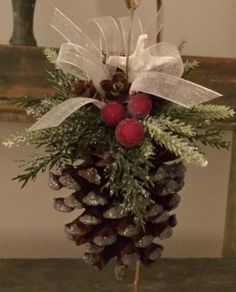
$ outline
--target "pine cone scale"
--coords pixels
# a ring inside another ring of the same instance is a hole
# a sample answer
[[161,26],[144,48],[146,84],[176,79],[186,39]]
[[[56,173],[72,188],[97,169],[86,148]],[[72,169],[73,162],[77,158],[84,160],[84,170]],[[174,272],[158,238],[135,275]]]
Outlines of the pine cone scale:
[[150,191],[150,196],[153,200],[153,204],[147,208],[146,223],[145,231],[137,226],[132,215],[129,211],[123,208],[117,201],[115,196],[109,196],[109,193],[103,189],[106,179],[103,175],[104,167],[96,166],[97,160],[93,164],[90,156],[90,161],[89,165],[85,163],[77,167],[70,167],[62,171],[62,180],[60,176],[49,176],[60,183],[53,188],[59,188],[59,185],[68,189],[77,189],[73,194],[65,198],[61,198],[57,199],[57,209],[69,212],[81,208],[85,209],[83,213],[74,221],[65,225],[65,232],[68,238],[74,241],[79,246],[87,243],[87,249],[83,258],[86,263],[91,265],[100,270],[114,257],[118,260],[115,269],[115,274],[118,279],[124,279],[128,268],[133,266],[139,259],[147,266],[151,264],[160,258],[163,250],[163,246],[153,243],[155,239],[163,240],[171,237],[173,233],[173,229],[177,224],[176,215],[172,215],[171,211],[175,209],[180,203],[180,196],[177,192],[181,189],[183,185],[185,168],[182,163],[170,165],[163,163],[158,162],[156,170],[152,169],[155,177],[154,181],[155,185]]

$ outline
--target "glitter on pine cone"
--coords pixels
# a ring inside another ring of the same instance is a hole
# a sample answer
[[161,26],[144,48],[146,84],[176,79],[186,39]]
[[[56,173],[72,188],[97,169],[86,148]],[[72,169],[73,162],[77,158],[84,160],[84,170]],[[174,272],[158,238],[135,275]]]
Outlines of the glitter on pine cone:
[[130,99],[128,103],[128,110],[131,116],[135,118],[144,118],[148,115],[149,115],[152,109],[152,101],[150,95],[142,93],[138,93],[130,97]]
[[109,102],[102,108],[101,113],[101,118],[104,123],[109,126],[116,126],[119,122],[125,118],[125,111],[124,107],[120,104],[116,102]]
[[144,138],[144,127],[142,123],[135,119],[131,119],[127,118],[127,119],[122,120],[118,125],[115,132],[117,142],[121,145],[127,148],[132,148],[141,144]]
[[105,166],[99,166],[98,159],[93,156],[88,163],[84,163],[78,166],[68,166],[58,175],[51,173],[49,179],[49,186],[55,191],[64,187],[73,192],[66,198],[61,197],[54,200],[54,206],[56,210],[65,213],[70,213],[75,210],[82,210],[82,213],[73,221],[65,225],[65,232],[69,240],[74,241],[77,246],[86,244],[86,249],[83,259],[86,263],[91,265],[98,270],[102,270],[105,265],[112,259],[116,259],[115,270],[115,277],[120,280],[126,276],[128,269],[134,267],[138,259],[146,266],[150,265],[160,258],[164,247],[157,240],[161,241],[172,236],[173,229],[177,224],[176,216],[170,212],[178,206],[180,201],[180,197],[178,193],[184,185],[184,180],[185,168],[182,162],[172,164],[166,163],[175,158],[170,152],[164,151],[158,151],[158,155],[155,160],[155,164],[151,171],[151,175],[155,175],[155,184],[149,192],[154,203],[147,211],[146,221],[144,229],[135,224],[133,215],[116,202],[116,196],[110,196],[108,190],[103,188],[106,183],[106,179],[104,175]]

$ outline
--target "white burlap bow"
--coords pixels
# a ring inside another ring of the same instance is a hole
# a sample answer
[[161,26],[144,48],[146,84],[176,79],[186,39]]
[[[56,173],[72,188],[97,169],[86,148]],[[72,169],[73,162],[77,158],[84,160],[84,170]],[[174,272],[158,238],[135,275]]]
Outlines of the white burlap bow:
[[[176,104],[186,107],[191,107],[221,96],[222,95],[218,93],[181,78],[184,69],[184,65],[179,52],[176,47],[168,43],[155,43],[156,36],[162,28],[163,24],[163,10],[161,9],[155,18],[144,31],[141,21],[138,17],[134,18],[132,39],[131,46],[131,54],[129,62],[129,82],[131,83],[130,94],[140,91],[156,96],[161,97]],[[57,61],[57,66],[65,72],[81,77],[82,70],[91,80],[102,97],[104,93],[100,85],[101,81],[111,79],[118,67],[125,71],[126,61],[126,57],[123,56],[127,49],[127,44],[129,25],[129,17],[119,18],[117,23],[111,16],[106,17],[96,18],[88,21],[86,28],[82,30],[78,27],[58,9],[55,9],[52,21],[52,27],[60,33],[68,42],[61,46]],[[35,131],[58,126],[74,112],[85,105],[92,103],[101,109],[104,105],[103,102],[92,98],[78,97],[77,98],[69,99],[54,108],[32,126],[28,131]]]

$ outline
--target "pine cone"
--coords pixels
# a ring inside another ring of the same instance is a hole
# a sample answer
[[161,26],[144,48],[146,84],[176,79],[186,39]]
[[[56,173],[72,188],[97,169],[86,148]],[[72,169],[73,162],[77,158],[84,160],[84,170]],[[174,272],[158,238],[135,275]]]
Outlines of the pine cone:
[[93,84],[92,81],[82,80],[77,80],[71,87],[71,92],[72,96],[78,97],[79,96],[93,97],[95,95],[96,91],[96,89]]
[[112,79],[113,80],[104,80],[101,82],[101,86],[105,93],[106,97],[106,99],[111,100],[115,100],[121,102],[127,102],[127,100],[129,96],[129,91],[130,85],[124,72],[120,70],[115,73]]
[[[184,180],[185,168],[182,162],[171,164],[168,163],[169,159],[177,158],[167,151],[159,152],[152,173],[155,179],[155,185],[150,191],[152,200],[155,202],[148,210],[146,219],[145,230],[137,226],[134,221],[133,216],[116,203],[114,197],[110,196],[108,192],[102,188],[106,181],[104,174],[104,158],[98,161],[90,157],[89,162],[86,162],[76,167],[72,166],[68,166],[62,171],[60,175],[50,174],[49,185],[53,190],[58,190],[64,187],[74,192],[66,198],[56,198],[54,205],[56,210],[62,212],[71,212],[79,208],[85,210],[73,221],[65,225],[65,232],[68,238],[75,242],[79,246],[86,243],[87,248],[83,258],[85,262],[100,270],[113,258],[116,258],[115,274],[118,280],[124,278],[127,272],[128,268],[133,266],[140,259],[144,265],[148,266],[156,261],[161,255],[163,248],[161,245],[154,243],[154,238],[166,239],[172,236],[173,229],[177,224],[176,216],[170,213],[177,207],[180,201],[180,197],[178,193],[184,185]],[[106,160],[108,164],[110,160]]]

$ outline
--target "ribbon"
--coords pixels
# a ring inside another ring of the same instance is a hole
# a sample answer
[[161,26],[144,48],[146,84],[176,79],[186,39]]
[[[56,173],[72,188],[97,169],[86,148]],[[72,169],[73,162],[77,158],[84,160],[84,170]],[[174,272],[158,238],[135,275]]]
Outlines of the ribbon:
[[[159,33],[163,25],[163,9],[161,9],[145,30],[138,16],[134,18],[134,28],[132,37],[133,43],[131,44],[132,52],[129,62],[129,80],[131,83],[130,94],[140,91],[157,96],[184,107],[191,107],[200,103],[211,100],[222,95],[209,89],[188,81],[181,78],[184,69],[184,65],[181,57],[176,47],[168,43],[154,43],[155,36]],[[52,22],[53,28],[57,30],[68,42],[62,45],[58,57],[56,65],[64,71],[79,77],[81,76],[81,71],[87,74],[88,78],[92,80],[94,85],[101,96],[105,95],[99,83],[104,80],[111,79],[117,67],[125,71],[126,62],[125,51],[127,48],[127,39],[129,28],[127,24],[128,18],[119,18],[121,30],[120,30],[116,21],[111,17],[105,17],[93,19],[87,24],[88,35],[79,28],[59,10],[55,9]],[[105,104],[93,98],[79,98],[69,99],[64,102],[50,111],[28,130],[31,131],[39,130],[51,127],[56,127],[78,109],[87,104],[92,103],[100,108]],[[93,40],[89,37],[89,26],[91,29],[91,24],[97,28],[99,32]],[[153,29],[158,17],[158,29]]]
[[221,96],[218,93],[196,84],[186,80],[167,74],[159,72],[145,72],[140,74],[139,74],[132,84],[130,90],[131,95],[137,92],[144,92],[152,95],[157,96],[172,102],[174,100],[176,104],[189,108],[194,106],[200,103],[206,102],[219,96]]
[[86,105],[91,104],[93,104],[99,108],[101,108],[105,105],[103,102],[90,98],[76,97],[78,98],[71,98],[63,102],[59,105],[54,108],[46,114],[38,121],[31,127],[27,130],[30,131],[36,131],[59,126],[62,122],[66,120],[69,116],[79,109]]
[[[105,17],[95,18],[88,21],[84,30],[82,30],[73,23],[67,16],[62,13],[59,9],[55,8],[52,19],[52,26],[68,43],[61,46],[60,52],[57,61],[57,66],[63,70],[77,76],[81,71],[85,72],[94,83],[97,90],[101,93],[100,82],[105,79],[111,79],[116,69],[120,66],[118,57],[112,60],[112,65],[107,61],[110,57],[124,55],[127,49],[127,42],[129,31],[129,27],[130,17],[123,17],[118,19],[119,26],[115,19],[109,16]],[[154,39],[161,29],[163,25],[163,9],[161,9],[146,28],[144,30],[140,18],[136,16],[134,18],[131,48],[131,53],[133,53],[139,45],[139,38],[145,31],[151,41],[149,45],[155,43]],[[159,20],[157,29],[155,26],[157,19]],[[106,60],[105,65],[102,57],[105,55]],[[93,30],[95,26],[96,31]]]
[[[128,47],[129,30],[130,26],[130,17],[122,17],[117,19],[120,25],[121,29],[121,36],[122,40],[121,41],[123,45],[123,54],[124,56],[126,51],[127,53]],[[135,16],[134,15],[132,28],[132,34],[130,46],[130,52],[133,53],[135,49],[138,39],[141,34],[143,34],[143,29],[141,21],[139,17]]]
[[[184,65],[178,50],[174,45],[167,43],[159,43],[148,47],[148,35],[140,35],[136,48],[134,52],[129,59],[129,80],[131,83],[137,78],[140,73],[151,71],[157,71],[176,76],[182,76],[184,68]],[[107,61],[108,64],[112,66],[118,63],[118,67],[124,71],[126,66],[126,57],[118,56],[111,56]]]
[[164,24],[164,6],[163,3],[155,16],[151,21],[147,27],[145,29],[143,33],[148,35],[149,43],[150,46],[156,43],[157,37],[161,32],[163,28]]

